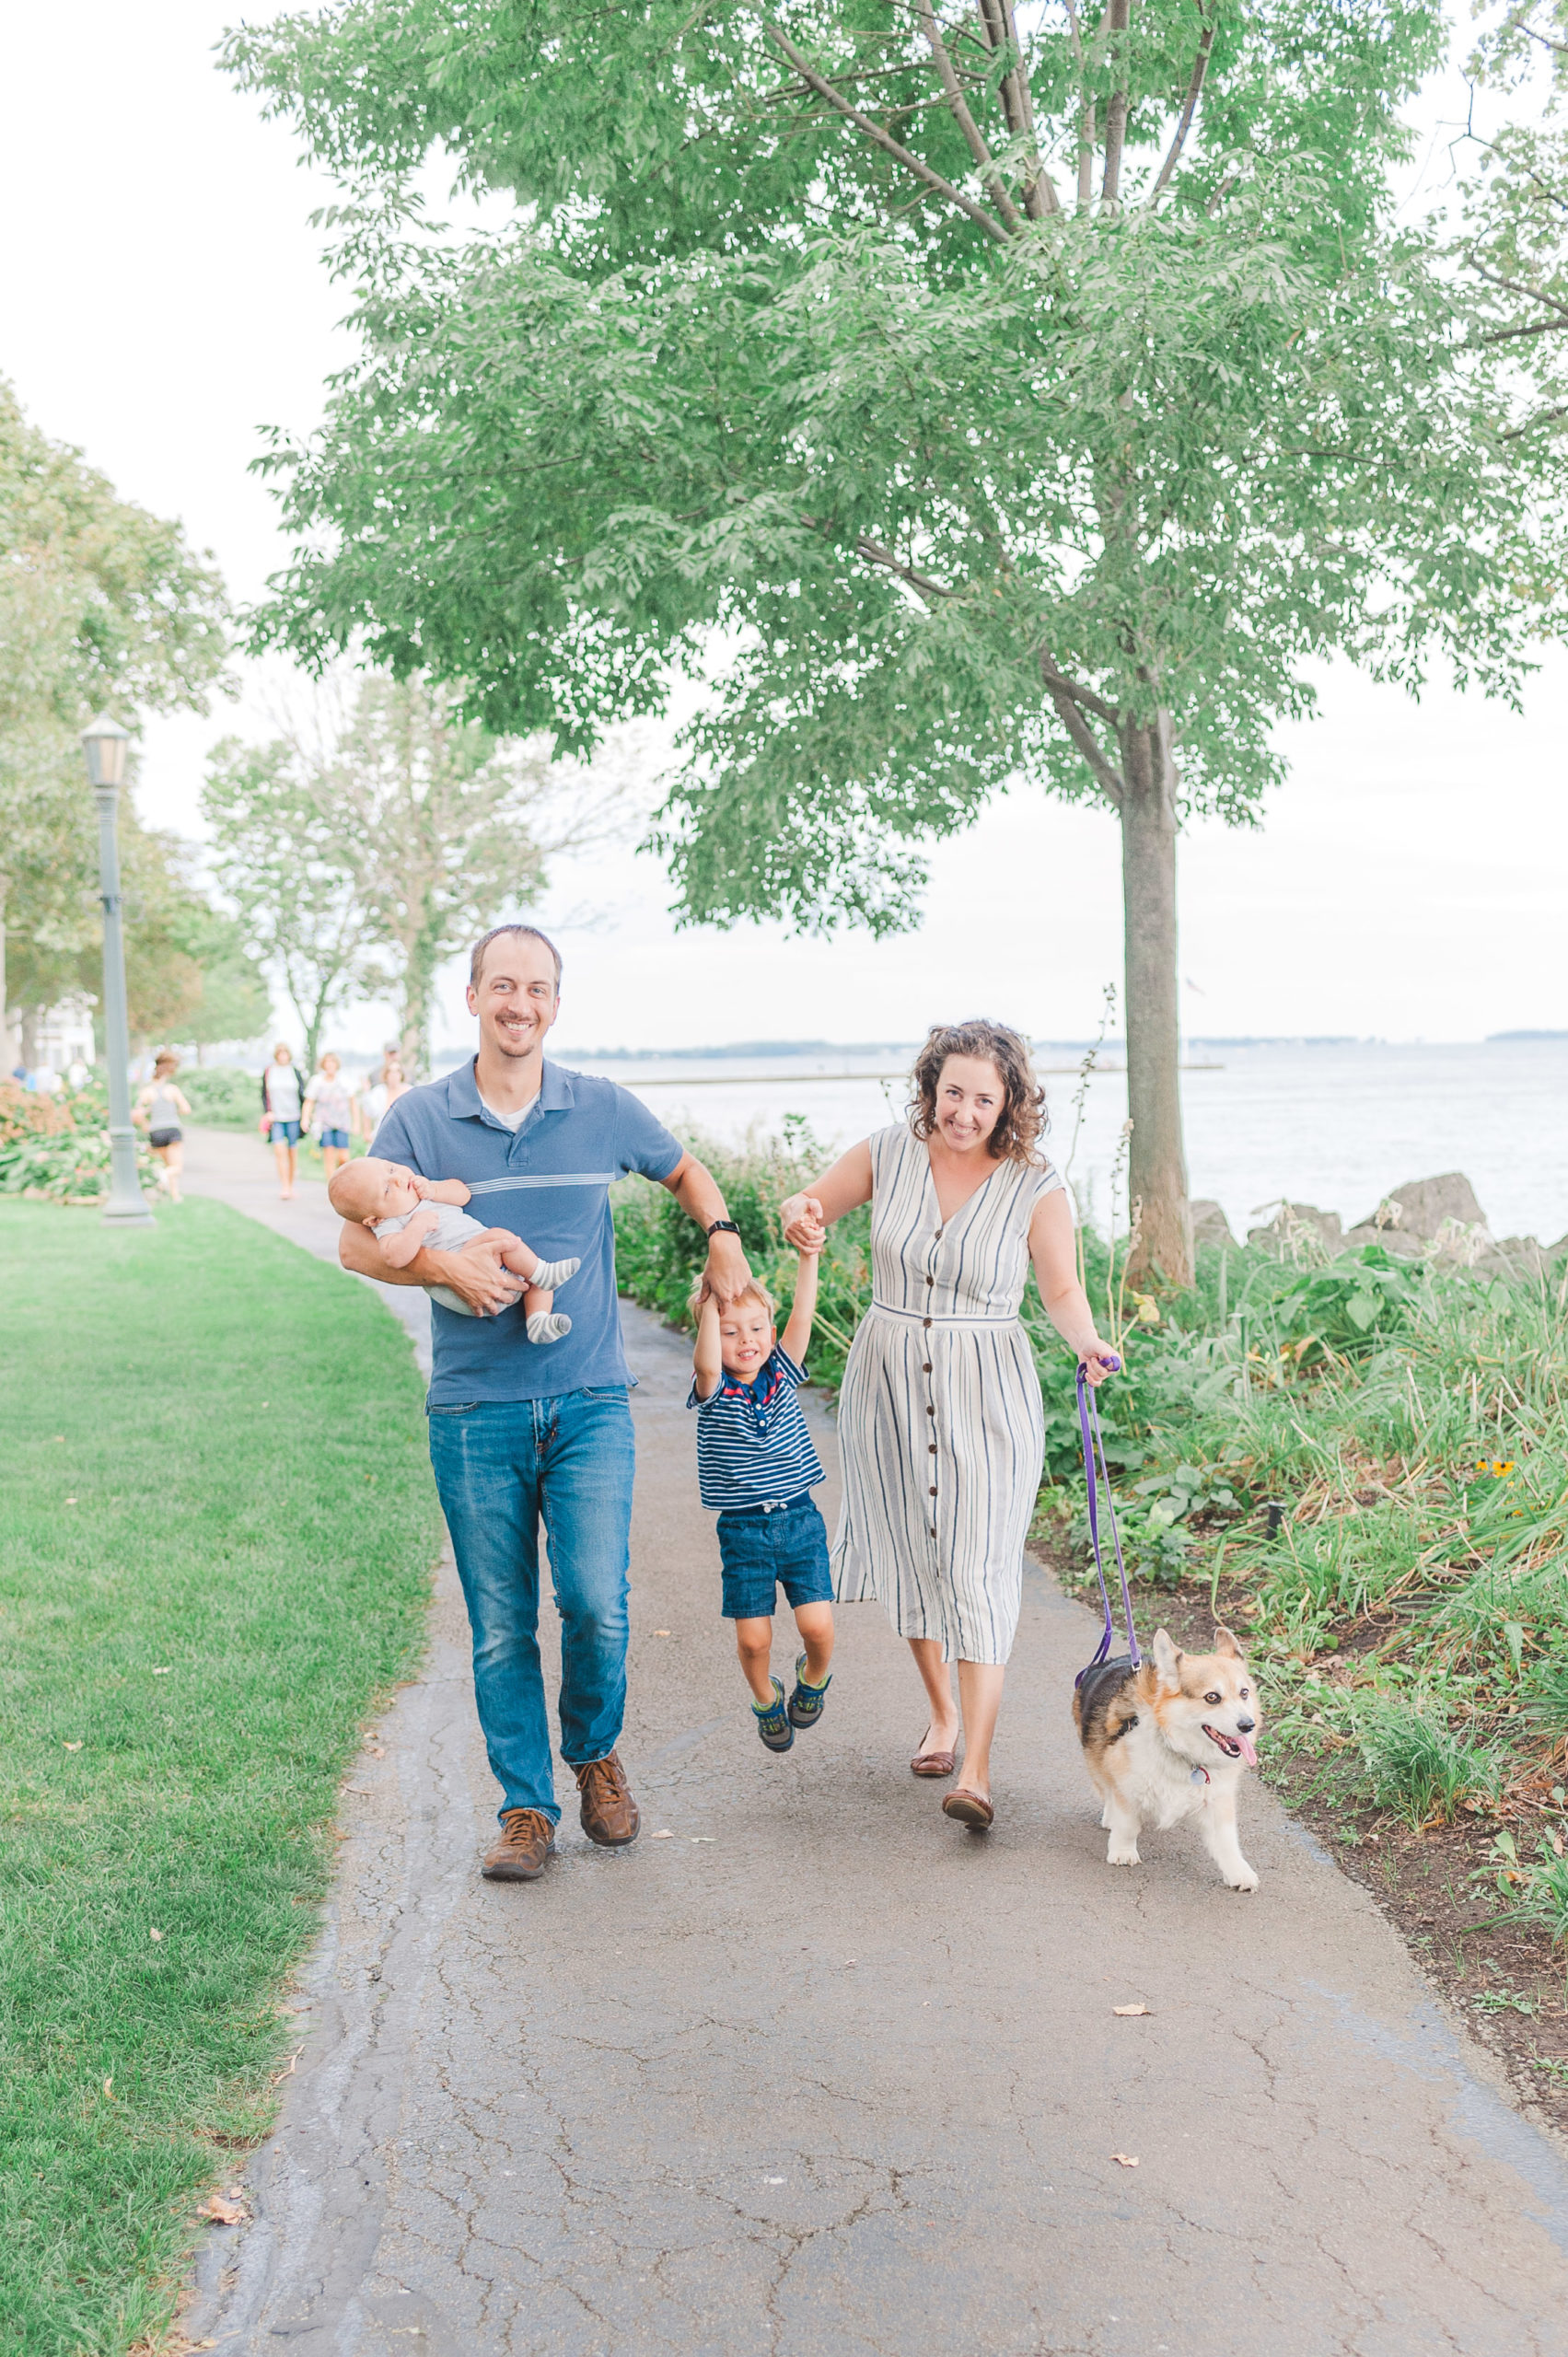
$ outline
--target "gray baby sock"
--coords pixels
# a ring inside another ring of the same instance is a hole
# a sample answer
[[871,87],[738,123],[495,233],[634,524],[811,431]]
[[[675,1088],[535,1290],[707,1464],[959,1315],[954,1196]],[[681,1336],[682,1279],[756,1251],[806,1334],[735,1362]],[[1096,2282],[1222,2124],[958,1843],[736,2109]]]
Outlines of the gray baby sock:
[[572,1321],[569,1317],[560,1313],[537,1311],[527,1316],[526,1322],[528,1337],[531,1343],[542,1344],[559,1341],[570,1332]]
[[552,1291],[563,1285],[575,1274],[581,1264],[577,1258],[552,1261],[541,1261],[528,1281],[528,1284],[538,1289]]

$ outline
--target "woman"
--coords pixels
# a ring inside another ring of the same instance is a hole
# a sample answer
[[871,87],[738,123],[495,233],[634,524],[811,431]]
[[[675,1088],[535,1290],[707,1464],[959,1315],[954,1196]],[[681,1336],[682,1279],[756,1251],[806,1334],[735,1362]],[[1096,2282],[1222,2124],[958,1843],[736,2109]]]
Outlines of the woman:
[[180,1178],[182,1168],[182,1120],[191,1118],[191,1107],[173,1081],[180,1062],[178,1054],[167,1050],[156,1057],[153,1082],[141,1091],[133,1117],[135,1124],[148,1128],[150,1147],[164,1167],[158,1185],[166,1189],[171,1203],[180,1202]]
[[409,1087],[397,1054],[389,1050],[385,1053],[378,1079],[361,1092],[358,1101],[361,1132],[368,1145],[373,1141],[376,1130],[388,1109]]
[[[1031,1260],[1047,1313],[1097,1386],[1115,1365],[1075,1274],[1073,1218],[1061,1178],[1039,1150],[1044,1105],[1023,1038],[1002,1025],[978,1021],[932,1029],[915,1064],[910,1118],[854,1146],[810,1191],[790,1198],[781,1209],[785,1238],[799,1249],[819,1248],[827,1225],[870,1201],[875,1300],[854,1337],[839,1408],[844,1501],[833,1553],[840,1600],[879,1599],[908,1643],[929,1700],[930,1725],[911,1764],[917,1776],[953,1775],[962,1713],[964,1782],[943,1800],[945,1814],[980,1831],[993,1824],[989,1755],[1020,1607],[1023,1555],[1043,1461],[1043,1418],[1039,1377],[1017,1315]],[[955,1712],[948,1663],[958,1659],[959,1709]]]
[[337,1171],[350,1160],[350,1132],[353,1118],[352,1096],[348,1082],[342,1076],[340,1058],[331,1051],[321,1056],[319,1068],[308,1084],[302,1113],[302,1127],[308,1132],[314,1123],[319,1124],[319,1138],[325,1176],[329,1185]]
[[261,1081],[262,1111],[261,1128],[273,1145],[282,1200],[293,1200],[296,1186],[301,1109],[298,1074],[292,1062],[292,1051],[285,1042],[276,1045],[273,1062],[264,1070]]

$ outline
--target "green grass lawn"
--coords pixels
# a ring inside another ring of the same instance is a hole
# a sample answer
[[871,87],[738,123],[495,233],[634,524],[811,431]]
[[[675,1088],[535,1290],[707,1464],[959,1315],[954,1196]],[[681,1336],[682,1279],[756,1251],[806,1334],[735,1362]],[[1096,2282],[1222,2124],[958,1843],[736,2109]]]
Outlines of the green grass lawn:
[[0,1428],[5,1434],[5,1506],[0,1511],[0,1775],[5,1869],[0,1943],[0,2351],[10,2357],[93,2357],[123,2350],[167,2317],[193,2233],[193,2208],[267,2123],[288,2033],[279,1994],[314,1930],[331,1864],[334,1789],[366,1713],[417,1658],[439,1524],[424,1450],[420,1384],[403,1332],[366,1290],[220,1205],[192,1200],[140,1233],[108,1233],[92,1213],[0,1202]]

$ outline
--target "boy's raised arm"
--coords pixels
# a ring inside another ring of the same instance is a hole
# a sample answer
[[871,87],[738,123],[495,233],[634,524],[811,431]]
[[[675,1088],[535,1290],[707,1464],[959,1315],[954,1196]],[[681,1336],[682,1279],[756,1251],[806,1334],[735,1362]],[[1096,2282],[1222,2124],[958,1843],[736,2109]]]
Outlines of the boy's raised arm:
[[717,1389],[722,1375],[722,1365],[719,1306],[715,1295],[710,1293],[701,1304],[693,1361],[698,1398],[705,1400]]
[[785,1354],[797,1364],[804,1364],[812,1329],[818,1291],[819,1272],[819,1254],[804,1250],[799,1253],[796,1283],[790,1317],[782,1338],[782,1346]]

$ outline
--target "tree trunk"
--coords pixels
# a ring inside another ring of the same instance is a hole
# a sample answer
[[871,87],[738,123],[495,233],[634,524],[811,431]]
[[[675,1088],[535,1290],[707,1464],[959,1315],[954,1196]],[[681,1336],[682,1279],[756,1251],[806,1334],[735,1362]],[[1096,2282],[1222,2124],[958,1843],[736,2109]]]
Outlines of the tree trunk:
[[0,874],[0,1081],[8,1081],[19,1059],[19,1044],[9,1011],[6,992],[6,908],[10,888],[10,877]]
[[1129,1109],[1131,1117],[1130,1195],[1138,1211],[1139,1232],[1130,1267],[1133,1277],[1157,1275],[1169,1284],[1187,1286],[1193,1279],[1192,1247],[1180,1105],[1176,853],[1175,771],[1168,714],[1162,713],[1151,727],[1127,722],[1121,731],[1123,789],[1121,821],[1125,936],[1125,997]]

